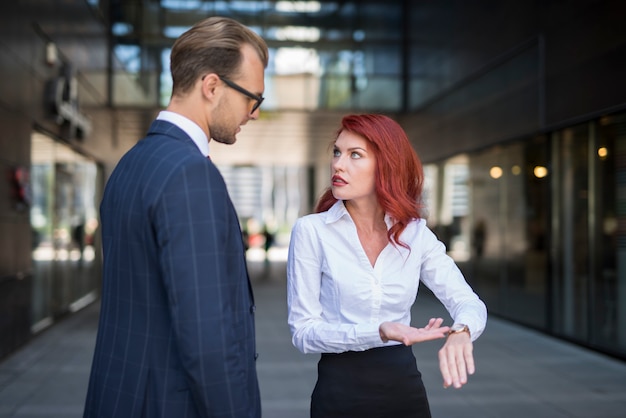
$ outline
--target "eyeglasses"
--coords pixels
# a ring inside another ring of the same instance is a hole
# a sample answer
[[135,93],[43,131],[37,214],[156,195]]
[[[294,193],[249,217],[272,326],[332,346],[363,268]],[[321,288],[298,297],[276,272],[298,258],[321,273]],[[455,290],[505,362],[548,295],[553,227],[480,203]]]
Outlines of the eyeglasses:
[[257,95],[240,86],[234,82],[222,76],[218,77],[228,86],[250,98],[256,101],[252,108],[250,112],[251,114],[255,112],[261,105],[265,98],[263,96]]

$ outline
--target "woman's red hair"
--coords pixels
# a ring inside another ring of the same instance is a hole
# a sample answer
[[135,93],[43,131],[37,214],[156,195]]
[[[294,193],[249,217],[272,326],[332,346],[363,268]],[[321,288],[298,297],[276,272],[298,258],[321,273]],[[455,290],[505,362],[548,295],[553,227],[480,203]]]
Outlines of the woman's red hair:
[[[408,249],[408,245],[400,241],[399,237],[410,221],[421,217],[421,198],[424,178],[422,165],[406,134],[399,124],[387,116],[374,114],[348,115],[341,120],[341,126],[337,132],[337,138],[341,132],[346,131],[361,136],[369,142],[376,158],[376,192],[379,203],[385,212],[394,220],[394,225],[388,230],[388,239]],[[320,197],[314,212],[322,212],[327,210],[337,201],[329,187]]]

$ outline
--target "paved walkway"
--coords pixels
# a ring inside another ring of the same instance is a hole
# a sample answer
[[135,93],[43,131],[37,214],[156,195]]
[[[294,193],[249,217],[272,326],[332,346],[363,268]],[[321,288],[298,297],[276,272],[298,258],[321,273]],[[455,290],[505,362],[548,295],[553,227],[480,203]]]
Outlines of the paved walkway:
[[[475,345],[476,373],[462,390],[443,389],[436,359],[441,342],[427,342],[414,347],[419,367],[422,371],[434,418],[476,417],[485,418],[614,418],[626,416],[626,363],[610,358],[498,319],[491,317],[485,332]],[[18,352],[0,363],[0,418],[16,417],[25,418],[81,418],[95,336],[99,305],[95,303],[47,330]],[[301,355],[291,344],[286,318],[284,263],[272,263],[267,272],[262,262],[252,262],[251,267],[257,305],[258,371],[260,382],[264,418],[308,418],[309,397],[315,382],[317,355]],[[438,303],[425,292],[418,299],[413,316],[416,324],[422,324],[430,316],[447,316]]]

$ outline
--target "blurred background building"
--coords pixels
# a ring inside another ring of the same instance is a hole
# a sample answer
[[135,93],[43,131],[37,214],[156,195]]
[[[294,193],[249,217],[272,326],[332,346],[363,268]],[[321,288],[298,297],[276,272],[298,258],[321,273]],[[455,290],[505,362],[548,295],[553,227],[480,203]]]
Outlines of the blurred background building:
[[121,155],[140,139],[159,110],[166,106],[171,89],[168,65],[170,48],[175,38],[201,18],[216,15],[230,16],[255,29],[269,43],[271,61],[266,73],[266,90],[260,120],[246,125],[235,146],[211,145],[212,159],[221,168],[250,240],[252,258],[269,231],[274,240],[269,257],[284,257],[291,226],[296,218],[308,212],[329,179],[329,146],[342,115],[351,112],[382,112],[396,119],[405,128],[426,168],[428,221],[486,303],[491,314],[626,360],[626,24],[626,3],[620,0],[505,0],[371,1],[13,0],[0,4],[0,168],[5,176],[0,182],[0,360],[60,319],[99,299],[101,259],[98,208],[104,184]]

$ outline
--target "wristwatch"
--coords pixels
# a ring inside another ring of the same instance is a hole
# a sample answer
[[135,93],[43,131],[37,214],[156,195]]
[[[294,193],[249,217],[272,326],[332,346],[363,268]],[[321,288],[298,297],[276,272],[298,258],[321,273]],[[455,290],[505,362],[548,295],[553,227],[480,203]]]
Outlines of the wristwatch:
[[467,332],[469,335],[470,333],[469,327],[465,324],[457,323],[451,326],[449,331],[448,334],[449,335],[457,333]]

